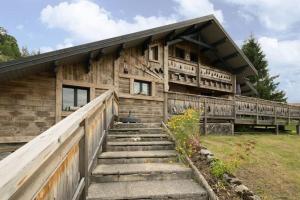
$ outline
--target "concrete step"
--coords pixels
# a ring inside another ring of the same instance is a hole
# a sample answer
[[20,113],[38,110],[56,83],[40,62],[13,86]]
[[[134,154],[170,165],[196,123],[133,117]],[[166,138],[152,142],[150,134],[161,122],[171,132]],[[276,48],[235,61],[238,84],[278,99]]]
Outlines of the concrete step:
[[104,152],[98,156],[98,163],[101,164],[117,164],[138,163],[171,163],[176,162],[178,161],[177,154],[175,150],[161,150],[157,151],[122,151],[108,152]]
[[141,163],[139,164],[112,164],[110,165],[106,164],[102,165],[98,165],[94,170],[92,174],[91,180],[94,182],[105,182],[128,181],[136,181],[157,180],[166,180],[183,179],[187,179],[191,178],[192,174],[192,170],[184,165],[183,164],[175,163],[170,164],[168,163]]
[[109,129],[109,134],[156,134],[163,133],[163,129],[161,128],[120,128],[118,129]]
[[200,186],[192,180],[188,179],[183,179],[181,180],[175,180],[153,181],[144,181],[122,182],[100,183],[92,183],[89,188],[88,193],[87,199],[92,200],[101,200],[105,199],[109,200],[132,199],[169,199],[192,200],[208,200],[207,192]]
[[161,124],[159,123],[118,123],[118,122],[114,124],[113,128],[115,129],[130,128],[157,128],[161,127]]
[[165,141],[170,140],[168,135],[166,134],[108,134],[108,141]]
[[174,149],[174,143],[170,141],[144,141],[140,142],[108,142],[107,145],[107,151],[140,151],[159,150],[169,150]]

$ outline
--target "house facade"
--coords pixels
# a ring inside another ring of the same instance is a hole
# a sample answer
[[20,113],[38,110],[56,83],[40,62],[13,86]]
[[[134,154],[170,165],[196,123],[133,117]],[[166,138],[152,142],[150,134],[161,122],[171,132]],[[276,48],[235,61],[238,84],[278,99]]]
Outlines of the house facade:
[[118,37],[55,51],[0,64],[0,143],[13,143],[26,142],[46,130],[77,109],[109,89],[113,89],[119,95],[119,118],[125,118],[129,116],[142,122],[153,123],[159,123],[172,115],[181,113],[188,108],[200,110],[203,133],[226,132],[231,134],[234,130],[234,124],[244,124],[278,126],[278,125],[293,124],[298,126],[300,117],[300,109],[296,106],[257,99],[249,96],[255,96],[256,91],[246,77],[257,74],[256,70],[215,18],[213,15],[199,18]]

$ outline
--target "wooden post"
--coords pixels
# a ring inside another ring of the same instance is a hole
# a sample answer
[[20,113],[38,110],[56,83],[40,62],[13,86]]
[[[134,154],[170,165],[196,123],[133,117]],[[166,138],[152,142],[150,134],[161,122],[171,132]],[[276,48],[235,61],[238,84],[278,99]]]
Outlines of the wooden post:
[[277,123],[275,126],[276,135],[279,135],[279,125]]
[[168,68],[168,45],[165,45],[163,48],[163,62],[164,80],[164,96],[163,113],[163,121],[166,123],[168,119],[168,96],[169,86],[168,81],[169,77]]
[[[104,113],[104,131],[107,133],[103,133],[107,135],[108,128],[108,124],[107,109],[107,99],[105,99],[105,106],[103,111]],[[107,145],[107,141],[106,139],[108,138],[104,137],[104,139],[102,147],[102,151],[105,152],[107,148],[106,149]]]
[[81,199],[84,200],[85,200],[87,195],[88,195],[89,180],[88,167],[88,136],[87,131],[88,121],[86,118],[82,124],[83,127],[84,125],[84,135],[80,141],[79,146],[79,164],[80,178],[84,178],[85,184],[84,188],[81,195]]
[[296,131],[299,136],[300,136],[300,124],[296,125]]
[[258,101],[256,99],[256,123],[258,126],[259,122],[258,109]]
[[207,115],[206,110],[206,98],[204,101],[204,118],[203,123],[204,121],[203,125],[204,127],[203,131],[204,129],[204,135],[207,135],[207,118],[206,113]]
[[62,81],[63,77],[62,70],[62,66],[55,65],[56,69],[56,108],[55,119],[57,124],[61,119],[62,105]]
[[164,108],[163,113],[163,120],[166,124],[168,120],[168,93],[166,92],[164,92],[164,99],[163,110]]

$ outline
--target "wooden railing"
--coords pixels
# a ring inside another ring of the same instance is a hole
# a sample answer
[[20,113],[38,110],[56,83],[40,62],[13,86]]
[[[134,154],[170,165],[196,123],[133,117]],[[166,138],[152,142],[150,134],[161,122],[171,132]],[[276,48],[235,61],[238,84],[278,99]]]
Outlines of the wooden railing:
[[89,176],[97,161],[97,153],[105,148],[106,135],[106,131],[113,121],[114,116],[118,114],[118,99],[115,93],[111,90],[109,90],[86,105],[73,113],[10,155],[0,162],[0,199],[71,199],[85,199],[89,182]]
[[300,116],[300,107],[278,102],[264,100],[256,98],[241,96],[236,95],[233,99],[229,99],[196,95],[180,93],[168,92],[168,115],[181,114],[186,108],[192,108],[200,111],[202,118],[207,119],[224,119],[233,122],[237,124],[258,124],[265,125],[288,124],[299,124]]

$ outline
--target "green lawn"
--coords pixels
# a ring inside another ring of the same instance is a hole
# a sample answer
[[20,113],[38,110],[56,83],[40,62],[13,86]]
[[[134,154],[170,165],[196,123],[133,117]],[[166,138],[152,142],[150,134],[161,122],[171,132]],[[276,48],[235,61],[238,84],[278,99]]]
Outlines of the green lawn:
[[241,134],[243,135],[227,136],[202,136],[202,144],[214,153],[216,157],[229,164],[234,162],[232,160],[238,160],[238,164],[236,168],[233,169],[233,173],[243,181],[247,186],[258,194],[264,199],[273,200],[277,199],[300,200],[300,136],[295,135],[291,135],[257,134]]

